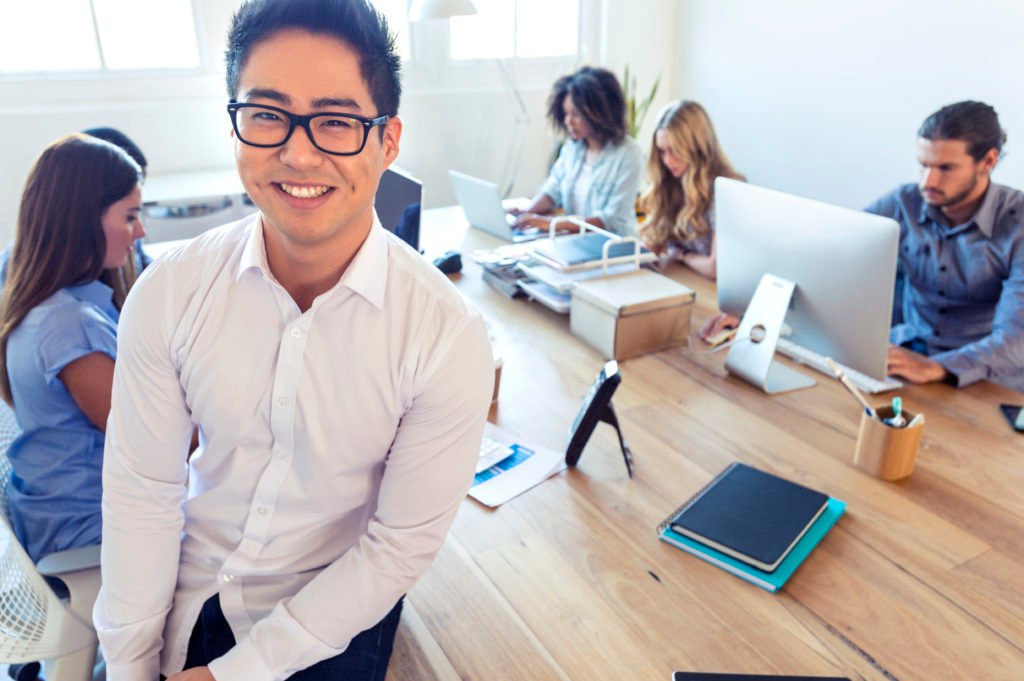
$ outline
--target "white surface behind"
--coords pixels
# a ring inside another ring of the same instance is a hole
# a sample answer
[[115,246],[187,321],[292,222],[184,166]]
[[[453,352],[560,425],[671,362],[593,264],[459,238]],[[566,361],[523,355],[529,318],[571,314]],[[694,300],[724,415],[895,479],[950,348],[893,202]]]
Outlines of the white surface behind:
[[728,154],[750,182],[857,209],[898,184],[916,180],[915,134],[925,117],[947,103],[977,98],[994,106],[1009,133],[1008,154],[993,174],[996,182],[1024,187],[1024,94],[1019,73],[1024,60],[1024,41],[1020,41],[1020,27],[1024,25],[1024,3],[1014,0],[862,0],[846,3],[815,0],[685,0],[678,14],[679,31],[674,56],[677,65],[674,92],[705,104]]

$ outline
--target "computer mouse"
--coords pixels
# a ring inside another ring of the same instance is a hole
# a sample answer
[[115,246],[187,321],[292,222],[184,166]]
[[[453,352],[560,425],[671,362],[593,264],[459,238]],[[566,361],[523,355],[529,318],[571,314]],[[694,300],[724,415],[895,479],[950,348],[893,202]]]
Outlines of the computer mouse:
[[462,263],[460,253],[453,250],[449,250],[442,255],[434,259],[433,264],[439,268],[442,273],[447,274],[452,274],[460,272],[462,268]]

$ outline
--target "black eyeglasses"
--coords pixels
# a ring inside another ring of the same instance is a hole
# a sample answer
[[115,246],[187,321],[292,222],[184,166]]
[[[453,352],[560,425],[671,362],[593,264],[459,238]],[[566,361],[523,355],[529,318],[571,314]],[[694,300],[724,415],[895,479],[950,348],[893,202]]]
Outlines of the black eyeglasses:
[[387,123],[389,115],[372,118],[351,114],[329,112],[312,114],[307,116],[297,115],[277,107],[256,104],[240,103],[232,101],[226,106],[236,134],[241,142],[251,146],[267,148],[280,146],[286,143],[297,127],[302,126],[315,148],[328,154],[343,156],[357,155],[364,149],[371,128]]

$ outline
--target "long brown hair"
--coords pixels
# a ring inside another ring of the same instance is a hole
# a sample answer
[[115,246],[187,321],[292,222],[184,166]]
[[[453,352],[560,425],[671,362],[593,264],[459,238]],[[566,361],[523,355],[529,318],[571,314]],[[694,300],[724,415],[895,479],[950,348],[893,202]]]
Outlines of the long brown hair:
[[141,169],[124,151],[109,143],[85,135],[75,134],[58,139],[46,148],[31,169],[23,192],[0,310],[0,398],[13,405],[6,355],[9,337],[32,309],[63,288],[87,283],[102,278],[115,290],[115,304],[119,309],[134,279],[133,256],[126,260],[127,274],[123,269],[107,270],[103,267],[107,244],[101,218],[109,206],[128,195],[140,181]]
[[696,102],[683,100],[670,103],[660,112],[656,129],[666,132],[672,153],[688,163],[681,179],[674,177],[662,161],[656,144],[653,138],[647,169],[651,186],[642,198],[642,206],[649,217],[640,228],[640,235],[652,250],[661,253],[669,240],[685,241],[707,234],[712,229],[707,217],[713,203],[714,178],[721,176],[734,179],[745,180],[734,168],[720,147],[711,121],[703,107]]

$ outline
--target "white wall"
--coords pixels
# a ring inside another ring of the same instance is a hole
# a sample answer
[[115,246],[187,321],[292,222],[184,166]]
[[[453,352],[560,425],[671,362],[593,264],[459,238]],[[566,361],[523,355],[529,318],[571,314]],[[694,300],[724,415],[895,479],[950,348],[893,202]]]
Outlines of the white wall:
[[856,2],[824,2],[820,0],[683,0],[677,16],[675,92],[706,105],[726,152],[751,182],[847,206],[860,208],[896,184],[916,180],[915,133],[924,118],[942,105],[965,99],[978,99],[994,105],[1009,136],[1008,155],[995,170],[995,181],[1024,188],[1024,90],[1022,86],[1024,2],[1011,0],[860,0]]
[[[24,180],[35,157],[50,141],[62,134],[100,125],[119,127],[139,144],[150,162],[150,174],[233,167],[221,57],[226,29],[237,0],[206,0],[200,4],[205,68],[204,73],[30,82],[0,80],[0,146],[4,155],[0,168],[0,245],[11,237]],[[455,68],[441,65],[434,54],[416,54],[417,62],[405,68],[403,101],[400,113],[406,125],[398,163],[424,181],[427,207],[454,203],[447,175],[450,167],[498,181],[510,149],[510,134],[515,125],[516,105],[494,62],[471,63]],[[606,65],[619,74],[627,62],[637,75],[643,92],[660,73],[663,84],[659,104],[667,100],[673,76],[669,56],[676,11],[675,3],[664,0],[584,0],[584,24],[591,29],[581,63]],[[532,194],[546,175],[548,158],[556,141],[543,114],[550,84],[573,67],[563,62],[545,62],[515,69],[530,115],[529,125],[522,130],[523,153],[513,193]],[[419,31],[443,31],[443,24],[416,26]]]

